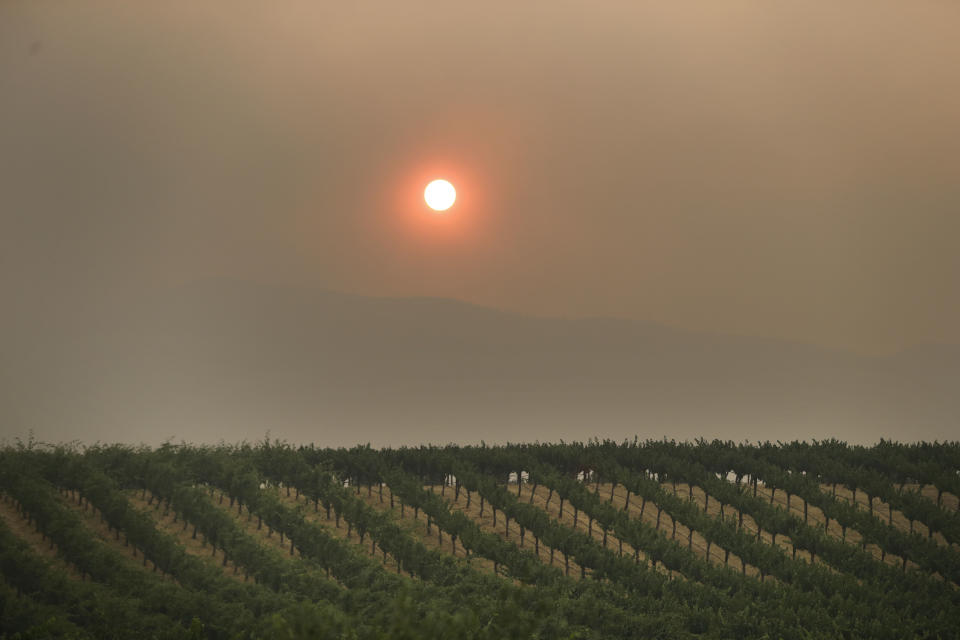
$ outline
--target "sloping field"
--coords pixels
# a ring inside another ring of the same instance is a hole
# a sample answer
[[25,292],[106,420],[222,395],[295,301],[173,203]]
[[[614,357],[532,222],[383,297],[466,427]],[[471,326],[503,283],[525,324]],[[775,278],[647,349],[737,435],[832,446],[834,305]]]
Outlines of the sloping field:
[[609,442],[385,450],[300,448],[269,441],[254,446],[72,447],[22,446],[0,450],[0,637],[317,638],[852,638],[955,637],[960,626],[960,447],[956,443],[851,447],[839,442],[743,445],[729,443]]

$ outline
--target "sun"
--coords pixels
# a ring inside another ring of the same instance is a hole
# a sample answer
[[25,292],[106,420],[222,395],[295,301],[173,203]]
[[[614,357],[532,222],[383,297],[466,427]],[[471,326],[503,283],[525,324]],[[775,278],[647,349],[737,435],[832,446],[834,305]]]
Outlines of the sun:
[[444,211],[450,208],[454,203],[456,199],[456,191],[453,185],[449,181],[442,179],[436,179],[429,183],[424,190],[424,199],[429,207],[436,211]]

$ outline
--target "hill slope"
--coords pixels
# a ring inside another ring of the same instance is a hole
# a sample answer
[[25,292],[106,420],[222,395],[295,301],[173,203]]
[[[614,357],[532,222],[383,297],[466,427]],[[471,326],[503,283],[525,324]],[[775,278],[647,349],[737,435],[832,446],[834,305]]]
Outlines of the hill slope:
[[765,446],[654,441],[385,449],[294,447],[275,441],[251,445],[73,448],[33,446],[0,449],[0,634],[37,633],[53,621],[70,628],[73,637],[193,637],[310,638],[578,638],[951,637],[960,622],[960,449],[956,443],[908,446],[887,442],[867,449],[835,441]]
[[74,438],[158,442],[171,436],[203,441],[260,437],[266,430],[295,440],[350,444],[360,429],[373,444],[451,441],[572,438],[592,434],[614,437],[650,436],[779,439],[832,436],[868,443],[882,437],[945,439],[960,419],[960,352],[933,346],[888,358],[873,358],[773,340],[686,332],[637,322],[598,318],[574,319],[529,317],[441,299],[388,299],[215,281],[128,301],[120,311],[107,304],[76,303],[17,309],[5,318],[0,369],[3,421],[19,434],[34,426],[42,438],[61,440]]

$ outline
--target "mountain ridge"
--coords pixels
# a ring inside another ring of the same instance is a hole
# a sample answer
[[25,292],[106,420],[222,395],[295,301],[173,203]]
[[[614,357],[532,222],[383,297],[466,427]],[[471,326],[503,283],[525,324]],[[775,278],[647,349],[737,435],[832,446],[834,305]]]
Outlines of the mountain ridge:
[[651,436],[791,439],[795,432],[871,443],[881,437],[943,439],[955,430],[960,412],[953,382],[960,379],[960,351],[927,347],[889,357],[875,357],[775,339],[700,333],[618,318],[566,318],[531,316],[443,298],[370,297],[331,291],[224,281],[207,281],[173,289],[136,305],[91,310],[82,321],[68,315],[20,327],[19,345],[7,343],[0,372],[5,380],[4,422],[73,440],[91,430],[109,439],[155,441],[170,436],[209,441],[258,436],[267,430],[294,440],[321,440],[318,429],[335,442],[354,442],[357,433],[369,433],[371,441],[389,445],[425,441],[501,441],[522,431],[532,439]]

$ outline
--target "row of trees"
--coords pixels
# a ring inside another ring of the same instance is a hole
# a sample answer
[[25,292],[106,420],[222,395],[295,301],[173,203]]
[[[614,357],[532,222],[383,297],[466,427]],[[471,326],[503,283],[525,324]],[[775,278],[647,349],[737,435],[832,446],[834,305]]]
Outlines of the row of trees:
[[[207,568],[195,565],[188,558],[176,567],[185,569],[174,573],[181,581],[177,583],[162,579],[157,573],[140,569],[99,541],[85,525],[78,514],[64,505],[53,486],[27,468],[11,463],[8,458],[0,476],[0,484],[26,518],[55,545],[60,555],[86,579],[111,586],[112,591],[124,594],[136,611],[130,619],[156,620],[158,615],[166,617],[166,628],[172,625],[187,628],[195,617],[205,624],[209,637],[229,637],[244,629],[255,628],[256,616],[235,593],[218,592],[216,581],[204,579],[205,589],[191,588],[188,584],[188,574],[202,575]],[[117,624],[118,629],[126,628],[126,620],[111,612],[109,619]],[[267,608],[275,611],[281,608],[267,604]],[[118,631],[116,637],[130,637]],[[7,577],[17,574],[4,572]]]
[[[898,459],[902,467],[891,467],[889,463],[899,457],[883,450],[874,454],[867,454],[863,448],[849,448],[835,441],[813,444],[797,443],[781,446],[766,445],[740,448],[753,458],[767,461],[786,470],[815,477],[825,484],[841,484],[853,492],[861,491],[868,497],[868,514],[874,515],[873,500],[878,499],[888,504],[891,509],[899,510],[908,520],[912,534],[915,522],[924,523],[929,538],[937,531],[950,543],[960,544],[960,512],[948,511],[940,506],[944,489],[958,490],[957,485],[946,480],[958,479],[955,472],[928,464],[922,466],[908,463],[903,456]],[[929,481],[938,481],[938,501],[929,500],[916,490],[905,490],[904,485],[909,482],[927,483]]]
[[[829,571],[794,562],[784,563],[785,574],[779,574],[787,582],[834,593],[846,593],[876,605],[880,617],[890,609],[881,603],[896,604],[902,609],[905,603],[914,617],[923,620],[928,616],[930,602],[942,602],[948,607],[957,603],[955,590],[930,577],[930,573],[910,572],[905,575],[860,549],[827,535],[824,528],[810,525],[806,517],[801,518],[752,495],[750,490],[717,477],[717,473],[703,466],[703,461],[729,468],[728,464],[715,452],[655,444],[648,449],[622,450],[619,455],[622,462],[637,464],[641,461],[661,475],[700,485],[719,503],[733,506],[736,514],[747,513],[765,530],[789,536],[794,546],[806,549],[827,561],[835,571]],[[804,491],[796,484],[811,483],[810,479],[798,474],[788,474],[776,469],[759,469],[752,467],[751,473],[766,480],[774,474],[781,473],[769,487],[783,481],[789,490],[829,501],[831,497],[818,490],[815,483]],[[901,534],[875,519],[863,523],[868,535],[881,539],[883,534]],[[844,518],[841,512],[852,509],[847,504],[824,504],[826,516]],[[613,458],[618,452],[608,452],[607,456]],[[744,467],[733,465],[741,474]]]
[[[643,611],[648,615],[639,616],[637,599],[613,599],[606,593],[602,598],[595,595],[599,591],[608,592],[607,586],[578,584],[562,577],[559,571],[538,561],[536,555],[481,529],[476,523],[458,510],[451,510],[444,498],[423,486],[433,481],[443,481],[442,475],[434,474],[421,478],[392,461],[387,461],[368,449],[360,448],[347,455],[340,451],[311,468],[322,477],[312,478],[308,469],[301,470],[302,480],[294,485],[309,496],[316,495],[316,501],[333,507],[336,513],[344,512],[347,522],[353,521],[376,536],[396,527],[391,518],[356,499],[352,492],[361,492],[360,477],[367,481],[367,490],[371,495],[375,484],[381,500],[384,482],[389,486],[390,502],[400,509],[406,508],[426,515],[439,540],[446,534],[452,550],[457,542],[470,553],[487,558],[513,579],[538,587],[538,591],[518,590],[510,582],[498,581],[499,589],[518,593],[537,594],[537,610],[559,608],[565,618],[578,624],[598,627],[604,637],[633,636],[654,630],[683,628],[681,612],[663,609],[662,602],[653,599]],[[437,552],[431,552],[432,558],[423,552],[408,562],[401,553],[402,564],[419,577],[429,580],[437,574],[424,570],[424,563],[448,564],[451,557],[436,560]],[[342,488],[339,481],[330,483],[325,477],[327,472],[318,469],[339,464],[340,477],[353,479],[351,490]],[[454,587],[461,594],[465,585],[478,580],[460,567]],[[297,469],[298,462],[288,459],[280,465],[272,466],[275,461],[263,463],[272,468]],[[456,497],[463,485],[458,483],[450,492]],[[313,452],[303,451],[304,459],[312,458]],[[590,598],[584,597],[584,589],[591,591]],[[269,456],[275,458],[276,448]]]
[[[571,464],[572,460],[590,460],[594,477],[624,485],[636,498],[643,509],[649,502],[659,512],[661,508],[690,528],[690,537],[695,530],[717,546],[717,552],[724,555],[730,550],[784,581],[780,587],[756,591],[760,586],[755,581],[714,569],[697,557],[689,558],[682,571],[689,577],[726,587],[729,592],[742,591],[753,599],[767,599],[781,601],[786,594],[793,610],[801,612],[805,621],[817,620],[823,625],[846,618],[846,625],[865,625],[857,632],[875,636],[884,633],[884,619],[891,620],[895,614],[883,603],[891,598],[882,589],[862,588],[855,577],[828,572],[823,568],[794,560],[774,546],[758,542],[755,536],[747,534],[737,527],[737,519],[724,522],[707,515],[692,501],[682,499],[663,489],[658,482],[621,467],[612,455],[600,456],[563,447],[564,452],[570,451],[570,461],[556,461],[568,470],[581,464]],[[636,533],[642,524],[630,517],[627,508],[617,509],[597,493],[598,483],[592,489],[573,479],[573,473],[551,472],[529,457],[516,462],[531,470],[531,478],[557,490],[560,497],[572,500],[575,506],[583,511],[585,518],[596,518],[602,530],[612,529],[624,539],[641,546],[650,544]],[[858,607],[850,605],[868,605],[878,614],[871,617],[849,616]],[[671,476],[661,462],[658,466],[660,479],[674,478],[679,471]],[[545,453],[546,458],[556,458],[559,452]],[[499,458],[494,452],[489,463],[496,464]]]
[[[948,637],[960,624],[957,551],[926,536],[902,531],[877,514],[835,498],[820,487],[835,481],[886,501],[888,495],[948,538],[955,513],[945,508],[955,447],[935,448],[936,466],[918,461],[924,450],[885,443],[875,450],[847,450],[838,443],[781,446],[598,441],[587,444],[423,448],[377,451],[367,447],[333,450],[265,442],[254,445],[202,447],[164,445],[158,449],[101,446],[85,449],[24,447],[0,450],[0,491],[86,581],[71,580],[36,557],[25,544],[0,525],[0,611],[5,612],[0,634],[53,628],[51,635],[113,637],[352,637],[540,638],[727,637]],[[253,582],[228,577],[214,562],[188,552],[179,541],[197,537]],[[440,544],[430,549],[396,518],[406,509],[426,516],[427,530]],[[111,531],[109,545],[98,539],[68,500],[97,511]],[[801,516],[756,493],[759,485],[804,502]],[[947,487],[933,500],[897,486],[898,481]],[[831,521],[862,535],[856,546],[827,533]],[[491,560],[495,573],[475,569],[452,550]],[[560,517],[522,493],[524,483],[560,508]],[[873,558],[864,548],[867,543],[901,559],[896,567]],[[156,524],[162,510],[182,528],[177,535],[165,534]],[[471,503],[494,517],[494,531],[472,519]],[[283,545],[281,550],[246,532],[255,526]],[[786,549],[764,542],[761,533],[791,541]],[[135,564],[117,551],[122,544],[138,550]],[[758,581],[745,573],[747,564],[775,580]],[[808,518],[808,503],[823,512],[826,523]],[[133,491],[153,508],[145,512],[130,501]],[[706,542],[702,553],[693,549],[694,532]],[[728,566],[734,555],[745,563],[737,572]],[[801,549],[820,562],[806,562],[796,556]],[[703,503],[693,500],[693,486],[702,489]],[[660,527],[660,514],[669,516],[673,527]],[[719,505],[720,518],[710,514],[709,504]],[[283,499],[293,492],[307,501]],[[331,533],[340,526],[348,539]]]
[[0,518],[0,575],[4,576],[0,584],[0,637],[42,638],[55,637],[90,638],[119,638],[129,634],[142,634],[161,633],[170,638],[186,638],[188,630],[154,614],[144,611],[139,600],[121,597],[98,584],[88,581],[80,582],[68,578],[65,572],[56,570],[35,553],[25,541],[15,536]]
[[[687,523],[728,549],[739,538],[739,552],[780,576],[789,585],[797,585],[809,592],[827,591],[842,599],[845,593],[851,593],[850,602],[838,606],[836,610],[858,611],[865,605],[872,611],[870,616],[854,616],[874,627],[870,635],[895,633],[889,629],[902,629],[904,625],[888,624],[903,617],[898,596],[909,594],[916,624],[929,625],[930,596],[945,604],[944,612],[956,607],[955,601],[945,597],[943,585],[925,576],[911,574],[906,580],[892,573],[892,569],[876,561],[868,554],[832,539],[816,528],[737,489],[736,485],[723,482],[722,486],[732,491],[727,503],[745,501],[737,505],[740,514],[745,508],[762,523],[773,522],[772,531],[779,530],[816,554],[825,554],[853,575],[843,575],[794,561],[768,545],[757,544],[752,537],[739,536],[736,527],[705,515],[691,504],[672,504],[673,516],[687,511]],[[518,459],[518,448],[487,450],[483,474],[492,479],[507,477],[509,469],[514,469],[513,478],[526,476],[519,470],[534,469],[533,462]],[[596,480],[604,475],[603,456],[593,460],[587,452],[577,452],[576,447],[561,446],[555,448],[573,452],[569,464],[564,464],[552,483],[557,486],[564,482],[572,483],[577,472],[587,468]],[[596,505],[593,512],[603,530],[614,529],[617,515]],[[411,458],[410,467],[423,468],[440,457],[436,451],[425,450]],[[469,477],[462,467],[456,467],[447,462],[446,472],[452,470],[459,482]],[[663,494],[645,496],[662,505],[674,496]],[[667,468],[660,467],[659,479],[671,478]],[[531,482],[538,482],[537,469],[529,472]],[[674,479],[682,474],[681,467],[672,469]],[[656,493],[661,489],[654,481],[648,488]],[[716,475],[703,473],[700,478],[710,477],[720,485]],[[643,494],[642,487],[634,487],[635,493]],[[866,580],[866,588],[859,585],[859,580]],[[463,450],[456,450],[457,455],[466,455]]]
[[[497,632],[526,637],[562,635],[579,624],[574,616],[554,617],[535,615],[555,606],[556,600],[564,598],[559,591],[526,591],[515,588],[510,582],[463,567],[446,555],[432,551],[406,533],[384,514],[375,512],[336,482],[325,469],[307,466],[292,448],[266,444],[255,449],[230,450],[184,451],[184,458],[196,458],[192,463],[186,462],[181,468],[188,474],[187,466],[196,469],[196,477],[221,487],[232,486],[239,492],[236,496],[278,532],[284,532],[304,557],[315,558],[346,586],[356,607],[350,612],[365,620],[376,620],[389,607],[383,598],[392,598],[397,591],[407,591],[412,595],[420,615],[461,620],[466,616],[476,617],[475,637],[497,637]],[[363,545],[362,537],[370,536],[371,542],[396,558],[403,570],[419,579],[415,581],[386,572],[369,558],[360,555],[347,543],[326,533],[325,528],[307,521],[301,510],[283,505],[270,485],[282,484],[285,491],[296,491],[312,500],[315,511],[332,511],[337,523],[341,519],[356,535],[357,544]],[[234,478],[252,463],[260,474],[258,482],[238,483]],[[327,543],[343,549],[341,553],[331,553]],[[572,601],[577,610],[584,607],[584,603]],[[606,637],[620,637],[619,633],[608,633]],[[355,563],[367,565],[361,569]]]
[[[882,519],[843,500],[839,500],[821,490],[821,480],[812,474],[785,468],[769,462],[746,451],[713,445],[691,449],[690,456],[700,464],[710,464],[712,469],[733,469],[738,474],[750,476],[754,482],[761,481],[770,491],[782,490],[789,498],[798,496],[805,505],[815,505],[825,516],[824,532],[832,520],[841,527],[841,542],[845,541],[847,530],[856,530],[861,538],[860,546],[865,549],[868,544],[875,544],[881,550],[881,563],[887,554],[900,557],[901,573],[906,574],[907,560],[911,560],[927,573],[937,572],[956,583],[960,580],[960,555],[918,534],[910,534],[893,525],[888,519]],[[885,569],[872,565],[864,555],[853,567],[837,566],[873,582],[879,579],[878,572],[886,571],[886,580],[893,585],[916,584],[915,575],[905,581],[903,576],[895,576]],[[835,542],[823,543],[847,554],[850,545],[839,545]]]

